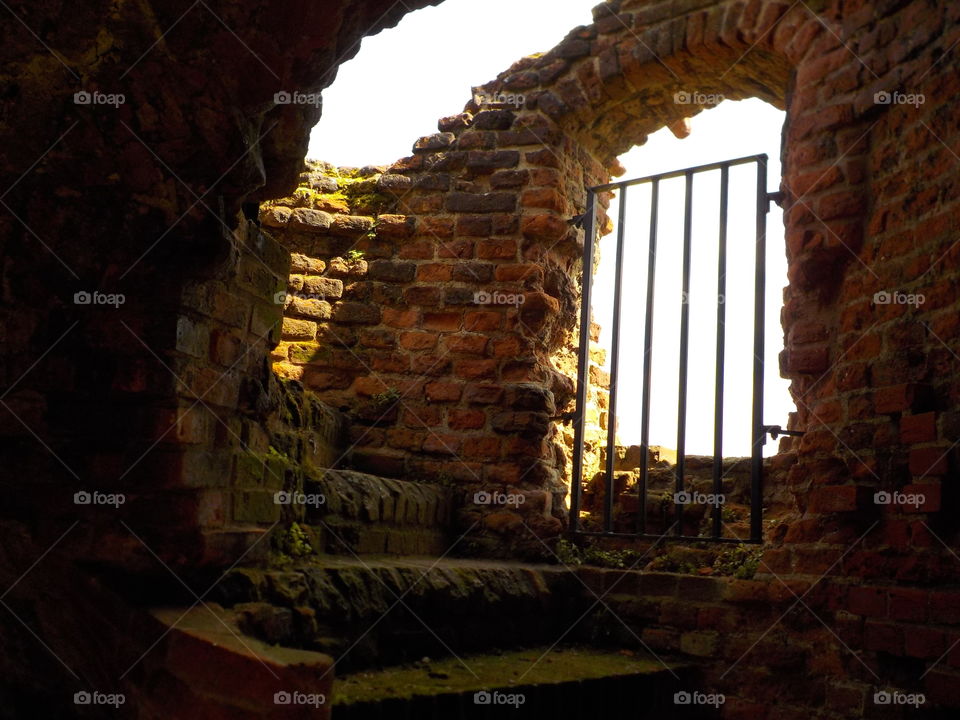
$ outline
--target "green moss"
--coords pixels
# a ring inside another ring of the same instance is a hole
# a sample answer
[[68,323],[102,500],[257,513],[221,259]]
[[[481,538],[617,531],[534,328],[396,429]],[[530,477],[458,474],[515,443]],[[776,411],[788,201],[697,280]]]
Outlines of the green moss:
[[642,556],[639,552],[630,549],[618,550],[609,550],[589,544],[582,547],[568,540],[560,539],[557,544],[555,552],[560,561],[565,565],[574,566],[584,564],[616,569],[635,568],[640,569],[638,564]]
[[698,569],[697,565],[682,557],[676,553],[670,551],[656,558],[648,565],[647,569],[653,571],[683,573],[684,574],[696,574]]
[[665,670],[659,662],[618,653],[585,648],[555,648],[544,655],[543,649],[510,651],[496,654],[426,661],[389,669],[338,677],[334,684],[334,703],[339,705],[399,698],[405,699],[456,693],[466,693],[494,688],[509,693],[510,687],[522,679],[523,685],[559,684],[599,678],[647,675],[655,676]]
[[275,561],[280,564],[287,564],[295,559],[312,555],[315,551],[306,532],[294,521],[286,531],[279,536]]
[[391,387],[383,392],[375,394],[371,397],[372,401],[379,407],[385,407],[393,404],[399,400],[402,396],[398,389]]
[[735,577],[741,579],[751,579],[756,574],[764,549],[761,545],[737,545],[724,549],[717,557],[713,565],[714,574]]

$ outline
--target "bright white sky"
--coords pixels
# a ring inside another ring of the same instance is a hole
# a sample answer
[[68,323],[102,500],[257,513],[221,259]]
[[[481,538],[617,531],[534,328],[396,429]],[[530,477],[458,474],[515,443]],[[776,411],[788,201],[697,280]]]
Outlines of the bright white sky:
[[[551,49],[571,28],[589,23],[596,0],[445,0],[441,5],[410,13],[396,28],[365,39],[357,56],[340,68],[336,82],[324,94],[324,113],[312,136],[308,157],[343,166],[385,165],[409,154],[415,139],[437,131],[438,118],[460,112],[471,96],[471,87],[488,82],[522,56]],[[680,142],[665,129],[620,158],[627,171],[623,179],[760,153],[770,155],[768,189],[776,191],[780,178],[779,151],[783,113],[758,100],[725,103],[694,118],[692,136]],[[732,171],[728,267],[726,392],[724,456],[750,454],[750,414],[753,312],[752,302],[754,175],[745,169]],[[716,222],[719,173],[697,179],[695,187],[687,453],[712,454],[716,271]],[[683,180],[661,187],[660,228],[655,335],[651,443],[676,448],[676,407],[680,273],[680,242]],[[629,200],[621,349],[621,388],[618,441],[639,444],[639,409],[649,194],[637,188]],[[776,358],[784,343],[778,317],[786,278],[782,217],[775,205],[768,218],[765,423],[786,425],[787,413],[794,409],[784,380],[780,379]],[[614,234],[603,239],[593,314],[605,330],[600,344],[609,345]],[[768,442],[765,454],[775,453],[776,443]]]

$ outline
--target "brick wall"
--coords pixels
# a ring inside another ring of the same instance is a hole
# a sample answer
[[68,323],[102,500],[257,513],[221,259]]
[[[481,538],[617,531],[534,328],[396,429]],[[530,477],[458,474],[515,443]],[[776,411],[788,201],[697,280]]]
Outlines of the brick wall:
[[[373,469],[414,476],[445,473],[468,485],[562,491],[563,452],[552,416],[569,406],[573,387],[562,354],[575,334],[582,231],[566,221],[584,210],[585,188],[619,173],[616,157],[652,132],[707,108],[675,101],[678,92],[761,98],[786,109],[782,181],[790,281],[782,314],[785,336],[781,365],[798,407],[792,426],[806,431],[784,482],[795,503],[795,517],[770,536],[761,571],[767,595],[792,587],[830,587],[811,626],[787,624],[782,640],[804,674],[823,690],[797,699],[798,710],[780,709],[758,678],[772,667],[769,653],[741,671],[754,697],[729,708],[730,717],[868,716],[880,712],[866,700],[856,712],[831,705],[842,694],[867,697],[866,686],[924,688],[933,702],[957,706],[950,689],[959,676],[943,653],[950,647],[949,590],[960,577],[960,564],[953,553],[957,431],[956,208],[958,118],[954,45],[960,38],[960,9],[945,3],[896,1],[867,3],[720,2],[708,0],[654,3],[625,0],[598,6],[593,25],[576,29],[550,53],[523,59],[475,94],[463,113],[440,120],[438,134],[418,140],[412,156],[368,175],[389,201],[384,223],[361,227],[364,262],[340,267],[330,260],[325,276],[348,275],[377,311],[366,316],[341,296],[328,324],[365,358],[382,354],[383,369],[357,367],[356,358],[331,345],[319,362],[297,362],[291,351],[278,355],[282,367],[347,403],[359,403],[394,387],[414,413],[368,417],[354,429],[355,459]],[[526,297],[522,306],[476,306],[474,294],[495,292]],[[289,348],[313,329],[287,321]],[[689,618],[678,623],[679,638],[693,626]],[[851,686],[830,683],[841,669]]]

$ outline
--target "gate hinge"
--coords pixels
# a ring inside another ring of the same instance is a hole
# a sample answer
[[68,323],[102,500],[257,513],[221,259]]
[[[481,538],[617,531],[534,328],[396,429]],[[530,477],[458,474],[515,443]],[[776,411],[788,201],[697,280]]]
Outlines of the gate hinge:
[[763,428],[764,441],[767,434],[769,434],[774,441],[781,435],[797,437],[805,435],[805,431],[787,430],[778,425],[764,425]]
[[783,208],[783,203],[785,199],[785,193],[781,191],[776,191],[778,192],[767,193],[768,211],[770,202],[776,203],[779,207]]

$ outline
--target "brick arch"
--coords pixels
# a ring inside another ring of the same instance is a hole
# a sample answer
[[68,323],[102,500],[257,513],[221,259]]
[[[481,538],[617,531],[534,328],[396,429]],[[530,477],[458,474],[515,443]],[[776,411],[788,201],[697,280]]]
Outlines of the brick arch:
[[652,9],[648,3],[628,2],[602,4],[595,8],[593,25],[573,29],[561,43],[545,54],[523,58],[490,83],[478,88],[468,110],[480,110],[476,96],[521,95],[536,111],[556,122],[566,135],[606,167],[615,167],[616,158],[661,128],[701,112],[710,105],[701,102],[677,103],[674,95],[719,96],[733,100],[757,97],[785,110],[792,69],[801,54],[789,31],[804,26],[808,44],[824,29],[810,13],[788,13],[782,3],[755,3],[711,2],[686,3],[692,10],[662,3]]
[[[873,11],[775,2],[690,1],[669,3],[609,2],[596,9],[594,24],[576,29],[550,53],[523,59],[477,92],[462,112],[439,120],[439,133],[417,140],[412,154],[368,178],[389,199],[368,236],[349,238],[350,245],[367,251],[368,265],[353,279],[380,303],[370,319],[334,306],[328,327],[351,332],[345,357],[305,364],[281,361],[281,369],[304,379],[338,377],[338,387],[314,387],[333,403],[352,410],[380,384],[395,385],[424,422],[420,428],[401,414],[375,426],[367,422],[352,455],[357,465],[372,471],[419,477],[453,476],[469,493],[480,487],[512,487],[553,500],[527,504],[544,533],[563,527],[564,447],[553,418],[571,405],[573,382],[568,346],[576,331],[582,231],[567,221],[583,210],[585,188],[618,172],[616,157],[652,132],[704,108],[672,102],[674,92],[721,93],[730,98],[759,97],[787,110],[782,163],[789,283],[782,312],[786,347],[780,361],[798,406],[797,425],[808,432],[789,480],[800,510],[819,528],[825,515],[858,509],[863,487],[881,483],[871,464],[890,463],[871,448],[875,437],[888,444],[897,426],[872,416],[871,373],[875,365],[884,385],[917,381],[919,370],[902,368],[878,339],[860,342],[851,333],[864,318],[855,314],[875,291],[900,281],[894,268],[862,269],[879,249],[864,232],[891,232],[889,223],[904,220],[875,204],[877,166],[897,153],[886,143],[875,144],[877,129],[905,126],[922,135],[916,117],[874,104],[873,93],[922,79],[935,95],[947,64],[932,64],[950,45],[932,29],[948,22],[945,9],[924,16],[921,3],[911,3],[877,20]],[[500,532],[518,526],[510,519],[467,507],[465,524],[476,520],[492,532],[491,549],[508,552]],[[525,295],[523,308],[475,306],[472,296],[481,290]],[[426,348],[399,345],[401,335],[418,341],[420,332],[439,336]],[[890,45],[904,21],[922,28]],[[929,59],[898,67],[886,53]],[[371,359],[371,370],[352,367],[351,352]],[[399,355],[379,367],[372,364],[378,353]],[[476,420],[468,429],[458,425],[467,412]]]

